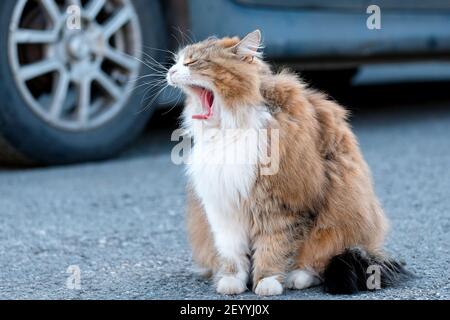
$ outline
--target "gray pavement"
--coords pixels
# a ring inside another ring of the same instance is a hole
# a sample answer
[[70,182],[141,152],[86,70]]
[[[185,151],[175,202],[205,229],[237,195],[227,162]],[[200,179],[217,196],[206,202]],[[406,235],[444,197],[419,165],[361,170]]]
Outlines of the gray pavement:
[[[171,164],[169,139],[171,127],[163,127],[151,130],[129,151],[119,159],[98,163],[60,167],[19,170],[0,169],[0,299],[218,299],[223,297],[216,294],[209,283],[195,277],[188,247],[185,238],[183,219],[184,201],[184,182],[183,169]],[[374,108],[354,114],[353,125],[360,141],[363,152],[371,167],[379,196],[391,221],[392,227],[387,243],[388,251],[405,262],[418,277],[398,287],[365,294],[338,297],[324,294],[319,287],[302,291],[288,291],[277,299],[450,299],[449,273],[450,209],[450,102],[441,102],[399,107],[385,102],[383,108]],[[81,290],[69,289],[66,284],[68,266],[78,266],[80,270]],[[234,299],[257,299],[253,293],[246,293]]]

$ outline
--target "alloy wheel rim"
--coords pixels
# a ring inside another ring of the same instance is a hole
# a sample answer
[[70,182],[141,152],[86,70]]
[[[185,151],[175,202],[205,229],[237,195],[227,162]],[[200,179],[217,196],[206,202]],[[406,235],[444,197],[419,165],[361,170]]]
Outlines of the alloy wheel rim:
[[[142,41],[139,21],[133,5],[130,0],[68,0],[64,1],[52,0],[19,0],[15,6],[10,26],[8,54],[15,82],[28,107],[38,116],[52,126],[60,129],[72,131],[84,131],[98,128],[113,119],[126,105],[135,84],[133,80],[139,76],[142,48]],[[70,6],[76,6],[80,13],[79,25],[69,25],[69,19],[73,18],[72,13],[66,9]]]

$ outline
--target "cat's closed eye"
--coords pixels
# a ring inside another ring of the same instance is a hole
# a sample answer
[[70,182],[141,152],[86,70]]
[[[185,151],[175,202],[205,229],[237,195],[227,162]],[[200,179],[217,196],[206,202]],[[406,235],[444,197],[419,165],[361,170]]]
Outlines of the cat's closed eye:
[[185,66],[189,66],[194,64],[198,62],[198,60],[193,60],[191,59],[186,61],[182,64]]

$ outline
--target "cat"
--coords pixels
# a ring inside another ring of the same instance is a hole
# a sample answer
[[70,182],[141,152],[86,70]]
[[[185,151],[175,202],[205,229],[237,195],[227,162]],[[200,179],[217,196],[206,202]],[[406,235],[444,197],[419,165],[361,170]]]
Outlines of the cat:
[[[257,295],[280,295],[286,289],[303,289],[323,283],[326,293],[351,293],[392,285],[401,279],[407,272],[402,265],[387,257],[382,249],[388,223],[373,189],[371,174],[348,123],[346,110],[323,94],[308,87],[296,74],[286,70],[277,73],[262,59],[261,32],[257,29],[241,40],[237,37],[211,38],[182,48],[176,55],[174,64],[167,73],[168,84],[182,89],[187,97],[182,116],[182,126],[194,143],[186,171],[188,176],[187,199],[187,228],[194,259],[205,275],[213,277],[218,294],[240,294],[247,290],[249,283]],[[266,135],[276,132],[279,138],[274,145],[269,137],[264,145],[274,154],[278,154],[276,173],[261,174],[261,146],[248,146],[245,130],[266,130]],[[368,268],[373,265],[379,267],[379,283],[371,287]],[[227,156],[236,153],[246,153],[248,161],[239,163],[226,163]]]

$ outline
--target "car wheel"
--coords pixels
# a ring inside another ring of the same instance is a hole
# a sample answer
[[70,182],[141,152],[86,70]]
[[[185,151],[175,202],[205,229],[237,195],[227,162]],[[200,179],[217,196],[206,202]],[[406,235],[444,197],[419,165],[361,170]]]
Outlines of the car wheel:
[[[0,46],[5,49],[0,52],[0,159],[41,164],[60,164],[103,159],[114,156],[138,136],[147,122],[151,108],[142,108],[141,98],[133,90],[142,71],[140,61],[145,48],[164,48],[166,38],[162,12],[158,1],[130,0],[17,0],[19,1],[0,1]],[[162,51],[151,51],[154,59],[160,60]]]

